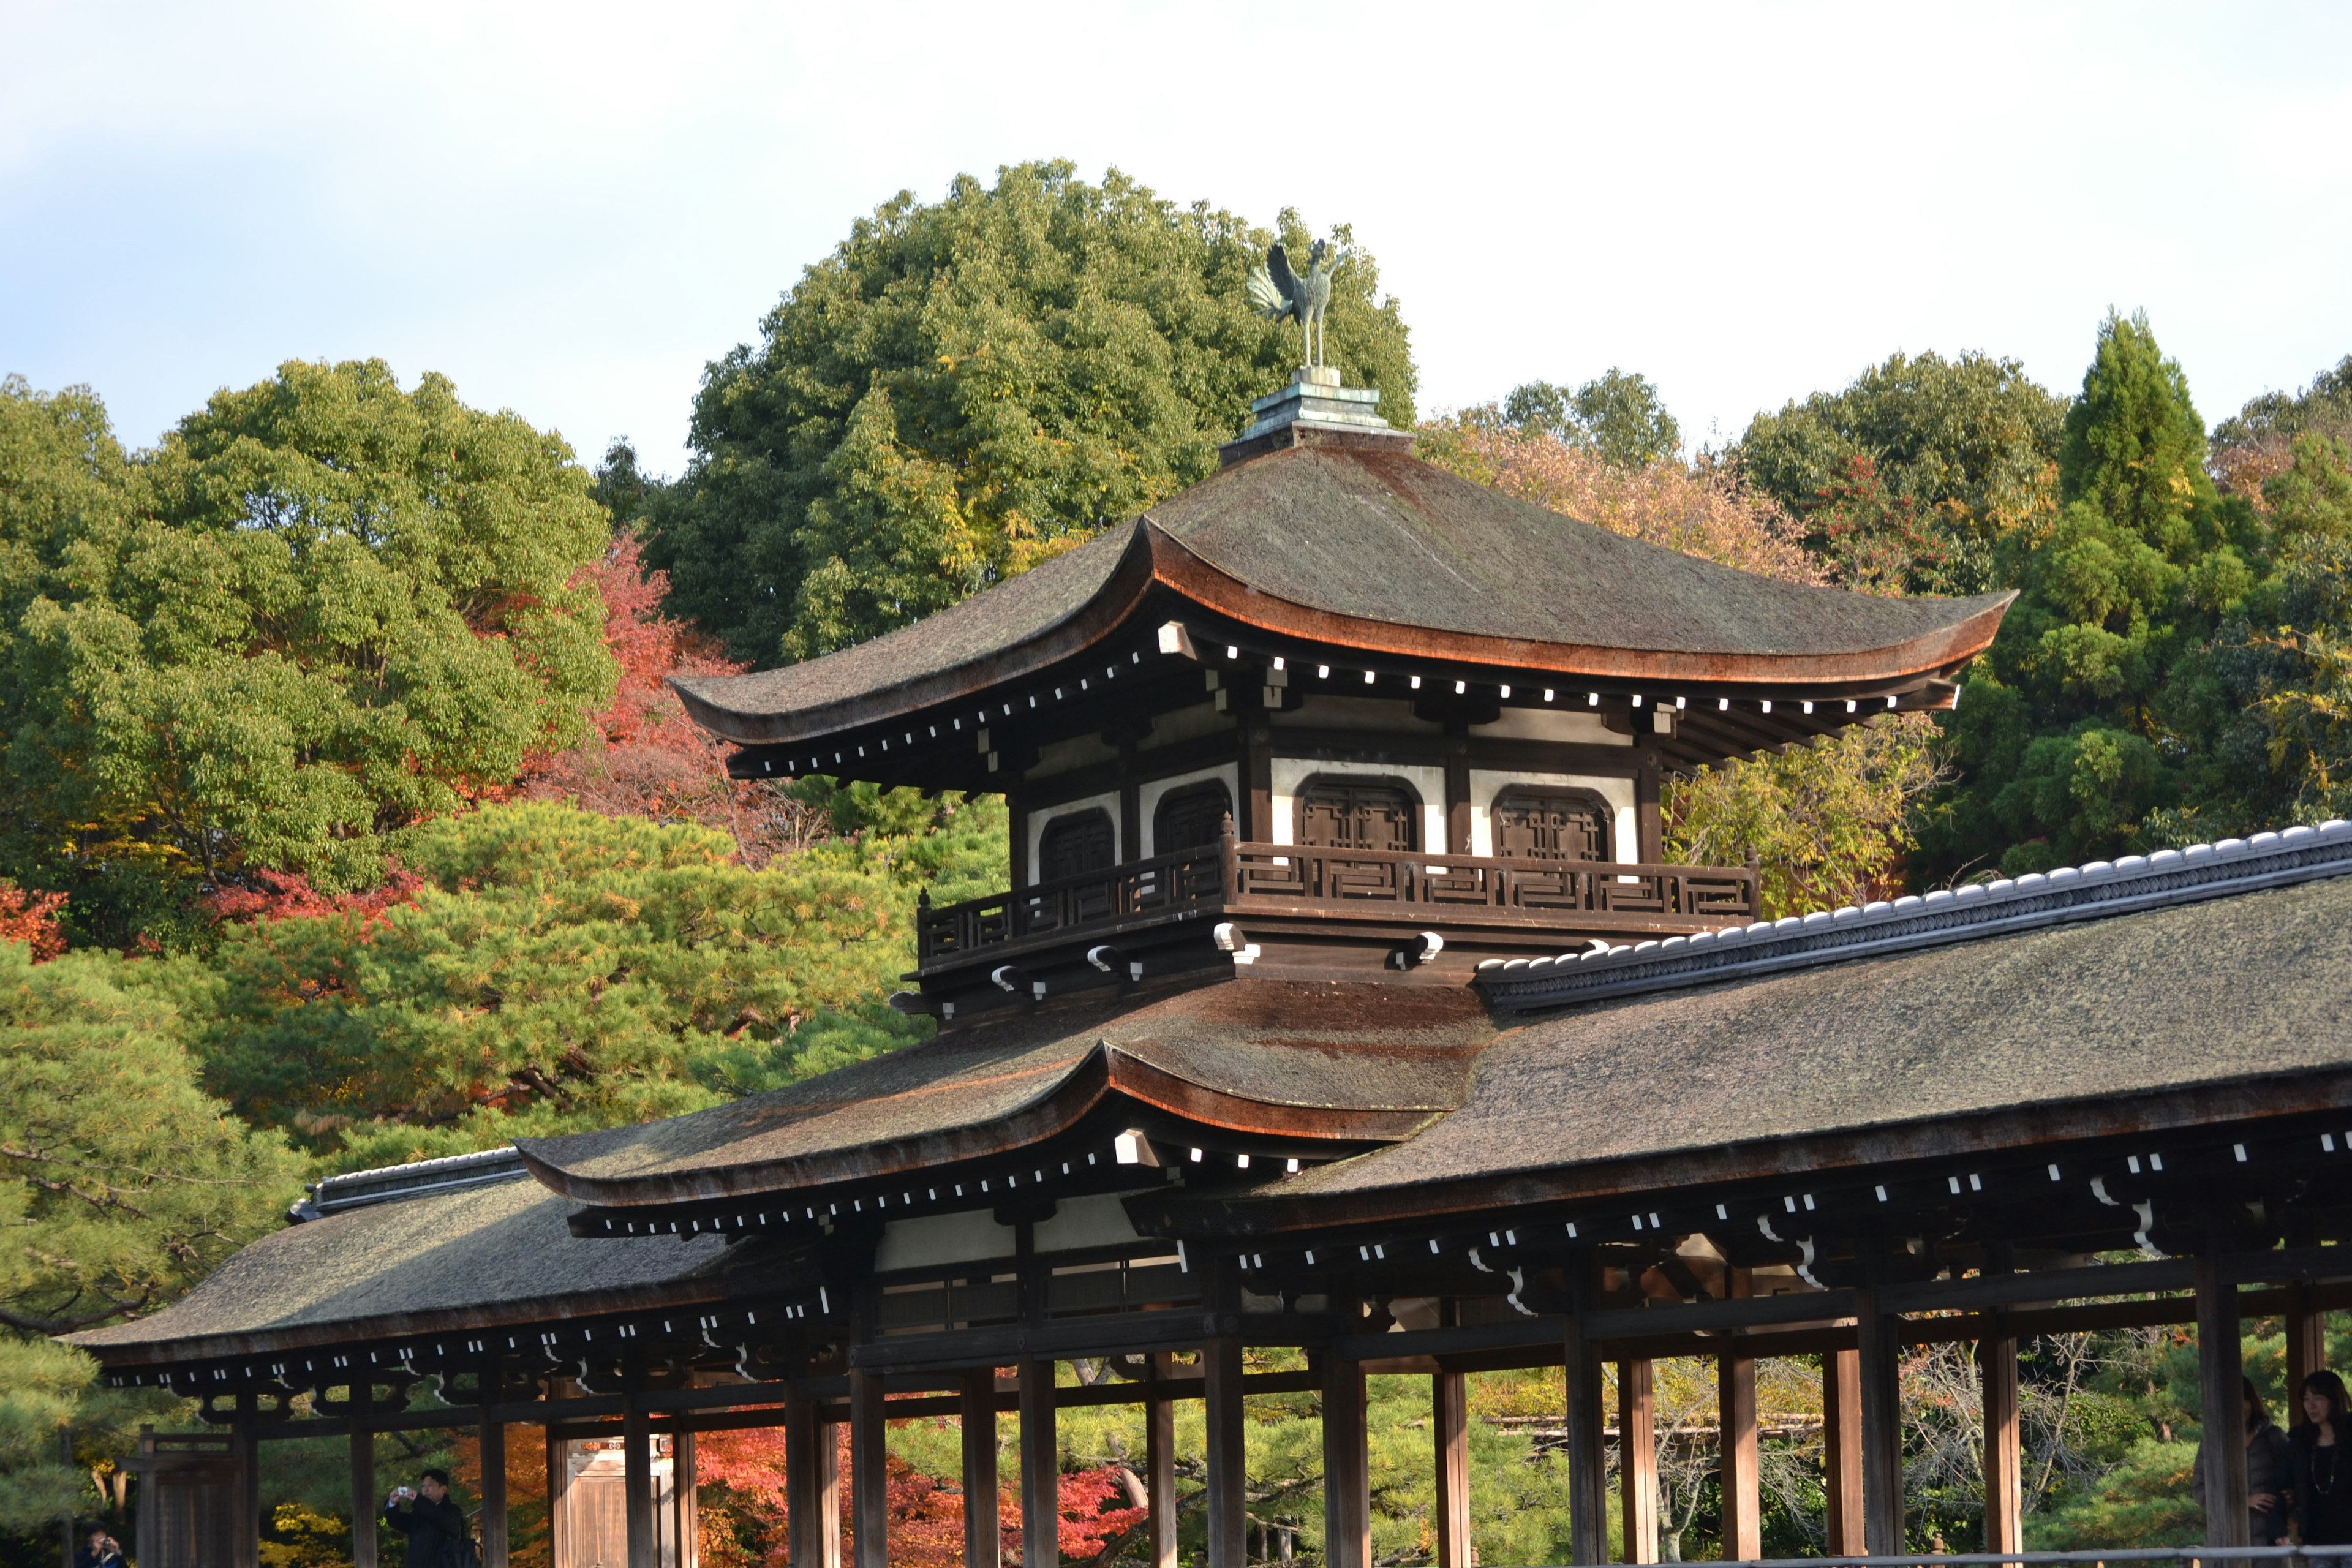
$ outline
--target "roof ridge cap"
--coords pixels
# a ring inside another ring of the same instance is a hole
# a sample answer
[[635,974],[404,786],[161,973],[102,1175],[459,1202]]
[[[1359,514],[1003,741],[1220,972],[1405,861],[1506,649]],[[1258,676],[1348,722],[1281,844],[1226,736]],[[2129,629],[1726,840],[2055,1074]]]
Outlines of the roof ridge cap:
[[2352,873],[2352,823],[2338,817],[2315,826],[2304,825],[2027,875],[1701,933],[1564,953],[1551,959],[1486,961],[1474,981],[1491,1004],[1507,1012],[1549,1011],[1588,1001],[1716,982],[2180,904]]

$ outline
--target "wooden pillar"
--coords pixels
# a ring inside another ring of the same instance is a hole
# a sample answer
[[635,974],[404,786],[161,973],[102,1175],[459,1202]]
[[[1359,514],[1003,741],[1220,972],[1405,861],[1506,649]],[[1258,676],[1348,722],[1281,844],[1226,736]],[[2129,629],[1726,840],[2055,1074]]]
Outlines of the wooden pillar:
[[[154,1426],[144,1422],[139,1426],[138,1453],[142,1463],[137,1474],[138,1494],[135,1500],[133,1562],[153,1568],[160,1563],[160,1509],[154,1502],[155,1453]],[[373,1501],[368,1509],[360,1511],[372,1517]]]
[[1247,715],[1243,720],[1244,744],[1241,748],[1238,769],[1244,815],[1239,826],[1240,836],[1244,841],[1267,842],[1275,837],[1271,781],[1271,730],[1262,715]]
[[2219,1547],[2247,1545],[2251,1532],[2242,1385],[2242,1328],[2236,1288],[2222,1271],[2219,1234],[2194,1264],[2202,1429],[2204,1441],[2207,1544]]
[[1985,1551],[1998,1552],[2022,1552],[2021,1447],[2019,1412],[2017,1346],[2014,1335],[2005,1332],[1984,1336],[1978,1343],[1984,1434],[1983,1470],[1985,1479]]
[[[570,1546],[564,1518],[565,1495],[568,1486],[568,1444],[555,1436],[552,1425],[542,1428],[545,1448],[546,1489],[550,1538],[549,1568],[571,1568],[567,1555]],[[550,1380],[549,1397],[556,1397],[555,1380]]]
[[2287,1375],[2286,1409],[2273,1414],[2282,1429],[2290,1428],[2302,1421],[2299,1402],[2303,1383],[2311,1373],[2327,1367],[2325,1310],[2313,1306],[2310,1286],[2298,1282],[2288,1287],[2285,1323]]
[[1602,1564],[1608,1561],[1607,1489],[1601,1362],[1584,1333],[1585,1318],[1598,1296],[1597,1265],[1589,1257],[1570,1255],[1568,1268],[1573,1302],[1565,1334],[1565,1401],[1570,1458],[1570,1557],[1579,1565]]
[[1856,1291],[1856,1302],[1864,1548],[1873,1554],[1898,1554],[1905,1546],[1905,1512],[1897,1319],[1878,1310],[1876,1289],[1865,1288]]
[[[673,1438],[673,1493],[677,1568],[698,1568],[698,1493],[696,1433],[683,1428]],[[493,1568],[487,1561],[487,1548],[484,1568]]]
[[352,1521],[352,1543],[354,1568],[378,1568],[378,1532],[383,1500],[378,1496],[374,1459],[374,1437],[371,1419],[373,1386],[363,1381],[351,1385],[347,1408],[352,1427],[349,1438],[349,1463]]
[[492,1417],[489,1400],[495,1394],[495,1384],[486,1389],[478,1422],[480,1466],[480,1540],[482,1568],[509,1568],[509,1550],[506,1426]]
[[[791,1568],[839,1568],[840,1550],[837,1434],[835,1425],[820,1419],[820,1408],[814,1399],[795,1394],[785,1405],[787,1529]],[[559,1562],[552,1568],[567,1568]]]
[[1055,1363],[1050,1360],[1024,1360],[1019,1366],[1019,1418],[1022,1471],[1024,1568],[1055,1568],[1058,1563],[1058,1450],[1055,1378]]
[[[1638,772],[1635,781],[1636,822],[1640,861],[1657,864],[1663,855],[1663,820],[1661,807],[1661,782],[1656,752],[1644,753],[1647,760]],[[1638,729],[1642,715],[1637,713],[1635,717],[1637,728],[1636,742],[1642,738]]]
[[1009,779],[1005,782],[1010,846],[1010,872],[1009,889],[1017,892],[1025,889],[1034,879],[1031,874],[1031,853],[1028,832],[1028,810],[1017,800]]
[[1369,1464],[1365,1377],[1360,1363],[1326,1356],[1322,1368],[1322,1441],[1325,1480],[1326,1568],[1372,1568],[1370,1547]]
[[889,1568],[887,1552],[887,1438],[883,1375],[879,1371],[853,1367],[849,1374],[849,1405],[851,1430],[851,1514],[856,1568]]
[[1734,1349],[1718,1358],[1719,1431],[1719,1487],[1722,1501],[1722,1557],[1727,1561],[1753,1560],[1761,1557],[1756,1362]]
[[1465,1373],[1440,1370],[1432,1379],[1437,1568],[1471,1568],[1466,1384]]
[[1448,737],[1444,773],[1446,834],[1445,854],[1471,855],[1473,848],[1473,805],[1470,795],[1470,773],[1466,738],[1458,735]]
[[[234,1429],[234,1449],[239,1461],[237,1517],[236,1531],[236,1553],[234,1568],[259,1568],[261,1496],[259,1468],[260,1446],[256,1427],[241,1421]],[[239,1396],[240,1413],[250,1415],[253,1409],[250,1396]]]
[[[1171,1399],[1156,1397],[1146,1399],[1146,1484],[1150,1568],[1178,1568],[1178,1504],[1174,1481],[1174,1405]],[[1163,1383],[1171,1373],[1172,1362],[1168,1352],[1153,1352],[1149,1359],[1150,1376],[1154,1384]]]
[[1226,1334],[1207,1339],[1202,1347],[1206,1431],[1207,1568],[1247,1568],[1247,1513],[1242,1344],[1237,1335]]
[[1622,1359],[1617,1363],[1622,1525],[1624,1562],[1646,1565],[1658,1562],[1658,1485],[1654,1436],[1654,1396],[1653,1363],[1643,1359]]
[[1832,1555],[1864,1554],[1863,1482],[1859,1351],[1845,1350],[1822,1354],[1824,1426],[1824,1474],[1828,1552]]
[[622,1431],[624,1448],[624,1497],[627,1568],[660,1568],[652,1468],[651,1435],[635,1377],[632,1376],[622,1395]]
[[962,1481],[964,1500],[964,1568],[999,1568],[1001,1558],[997,1419],[994,1371],[985,1367],[963,1373],[960,1414]]

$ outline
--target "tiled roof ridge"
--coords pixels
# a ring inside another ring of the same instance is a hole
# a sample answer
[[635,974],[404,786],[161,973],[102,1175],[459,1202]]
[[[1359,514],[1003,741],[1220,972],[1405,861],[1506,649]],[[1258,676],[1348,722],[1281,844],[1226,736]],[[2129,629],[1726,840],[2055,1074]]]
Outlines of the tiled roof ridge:
[[339,1174],[309,1184],[309,1196],[289,1207],[289,1221],[299,1224],[346,1210],[520,1178],[529,1174],[519,1149],[509,1146]]
[[2352,873],[2352,822],[2334,819],[2316,826],[2303,826],[2008,879],[1685,937],[1679,936],[1532,960],[1486,961],[1475,981],[1490,1003],[1507,1013],[1546,1011],[1591,1001],[1706,984],[2185,903]]

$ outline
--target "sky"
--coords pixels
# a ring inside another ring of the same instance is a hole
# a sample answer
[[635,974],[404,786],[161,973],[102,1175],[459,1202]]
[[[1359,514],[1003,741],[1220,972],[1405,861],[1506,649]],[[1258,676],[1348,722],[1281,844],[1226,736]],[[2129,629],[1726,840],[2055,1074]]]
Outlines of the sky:
[[2106,310],[2145,309],[2210,425],[2262,390],[2297,388],[2352,351],[2352,5],[119,5],[0,0],[0,374],[98,389],[127,442],[147,446],[217,389],[261,381],[283,359],[385,358],[406,383],[437,369],[475,405],[510,407],[593,457],[626,436],[657,472],[682,468],[698,379],[856,220],[902,189],[936,199],[957,174],[1064,156],[1091,178],[1113,165],[1180,203],[1204,200],[1265,224],[1292,205],[1316,228],[1349,222],[1411,326],[1424,412],[1488,400],[1531,378],[1575,384],[1615,365],[1651,377],[1695,445],[1734,439],[1756,412],[1846,382],[1895,350],[2011,355],[2053,389],[2075,389]]

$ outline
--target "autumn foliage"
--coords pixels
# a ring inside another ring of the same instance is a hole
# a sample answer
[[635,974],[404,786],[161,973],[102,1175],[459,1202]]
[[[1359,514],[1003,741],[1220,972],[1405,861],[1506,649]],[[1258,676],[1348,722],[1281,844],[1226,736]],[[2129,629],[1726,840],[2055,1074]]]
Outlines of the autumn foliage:
[[619,680],[611,704],[592,718],[588,734],[570,750],[530,758],[513,793],[523,798],[574,802],[584,809],[613,816],[639,816],[664,823],[691,823],[725,831],[736,839],[744,862],[756,867],[809,841],[808,813],[766,785],[730,780],[724,768],[730,745],[692,722],[667,680],[671,676],[738,675],[750,667],[729,658],[715,641],[661,612],[669,586],[667,573],[645,569],[637,538],[625,530],[617,532],[604,557],[583,571],[581,581],[594,587],[605,604],[604,645],[620,668]]
[[67,895],[57,892],[30,892],[19,888],[0,888],[0,942],[22,942],[28,947],[35,963],[56,958],[66,950],[66,937],[58,923],[58,911],[66,903]]
[[[783,1433],[776,1427],[706,1434],[698,1440],[701,1559],[708,1568],[783,1568],[789,1538]],[[887,1503],[889,1559],[897,1568],[954,1568],[963,1561],[964,1496],[893,1454],[887,1458]],[[1058,1541],[1061,1558],[1078,1563],[1095,1558],[1146,1521],[1146,1510],[1125,1506],[1125,1490],[1116,1468],[1101,1467],[1060,1477]],[[1021,1563],[1023,1514],[1016,1489],[1007,1484],[999,1493],[998,1518],[1003,1563]],[[846,1425],[836,1426],[844,1561],[850,1560],[849,1433]]]

